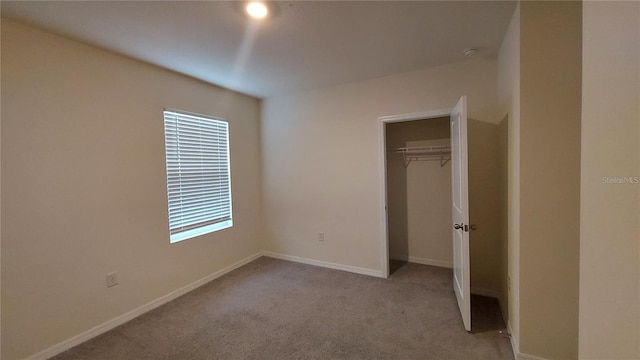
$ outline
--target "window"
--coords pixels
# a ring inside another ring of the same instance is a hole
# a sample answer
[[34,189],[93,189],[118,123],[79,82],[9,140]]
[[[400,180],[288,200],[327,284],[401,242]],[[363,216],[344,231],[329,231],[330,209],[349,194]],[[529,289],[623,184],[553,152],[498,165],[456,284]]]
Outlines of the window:
[[170,242],[176,242],[232,226],[232,207],[230,173],[228,124],[225,120],[174,110],[164,110],[165,144]]

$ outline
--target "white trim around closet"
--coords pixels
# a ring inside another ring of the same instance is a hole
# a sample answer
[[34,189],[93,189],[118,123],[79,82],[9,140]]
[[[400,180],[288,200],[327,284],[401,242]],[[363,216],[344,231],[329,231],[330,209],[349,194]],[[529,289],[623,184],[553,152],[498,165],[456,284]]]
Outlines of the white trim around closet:
[[386,124],[390,123],[410,121],[421,120],[450,116],[452,109],[441,109],[439,110],[425,111],[421,112],[384,116],[378,118],[378,137],[380,180],[381,187],[380,191],[381,197],[381,227],[382,235],[380,243],[381,254],[382,271],[385,278],[389,277],[389,256],[388,233],[387,200],[386,165],[386,132],[385,128]]

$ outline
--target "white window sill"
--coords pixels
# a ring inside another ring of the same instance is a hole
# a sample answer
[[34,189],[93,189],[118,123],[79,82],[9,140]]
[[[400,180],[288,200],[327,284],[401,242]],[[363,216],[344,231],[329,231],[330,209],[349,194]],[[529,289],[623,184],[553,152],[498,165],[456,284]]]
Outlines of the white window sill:
[[170,242],[174,243],[195,237],[209,233],[229,228],[233,226],[233,220],[228,220],[223,222],[222,222],[205,226],[200,228],[193,229],[183,232],[170,235]]

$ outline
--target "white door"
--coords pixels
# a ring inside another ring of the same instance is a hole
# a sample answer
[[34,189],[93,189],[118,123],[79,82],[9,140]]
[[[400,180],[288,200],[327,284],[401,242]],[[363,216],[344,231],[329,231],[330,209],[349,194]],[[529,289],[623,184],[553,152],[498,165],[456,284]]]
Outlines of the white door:
[[466,331],[471,331],[470,276],[469,247],[469,221],[468,198],[468,173],[467,132],[467,111],[466,96],[462,96],[451,113],[451,157],[452,177],[453,259],[454,267],[453,286]]

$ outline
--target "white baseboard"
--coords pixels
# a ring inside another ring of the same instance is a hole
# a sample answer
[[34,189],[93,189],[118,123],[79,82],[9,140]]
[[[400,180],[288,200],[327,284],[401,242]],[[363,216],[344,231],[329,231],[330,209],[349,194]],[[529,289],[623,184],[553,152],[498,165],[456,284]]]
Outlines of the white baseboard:
[[414,263],[433,266],[449,268],[453,268],[453,263],[446,261],[415,257],[411,256],[399,255],[390,255],[390,259],[411,262],[409,263]]
[[[385,278],[381,271],[311,259],[271,252],[260,252],[239,261],[231,265],[144,305],[70,338],[26,358],[32,360],[48,359],[84,342],[104,333],[143,314],[175,299],[252,261],[260,257],[264,256],[349,272],[376,277]],[[450,263],[421,258],[407,257],[402,258],[392,257],[397,259],[421,264],[452,268]],[[543,358],[519,352],[518,340],[511,335],[510,339],[516,360],[548,360]],[[492,296],[492,291],[485,289],[472,289],[472,293],[488,296]],[[509,332],[512,333],[509,323]]]
[[510,322],[508,322],[507,327],[508,330],[510,335],[510,339],[512,347],[512,350],[514,354],[514,358],[517,360],[548,360],[548,359],[528,354],[522,353],[519,350],[519,345],[518,340],[517,338],[513,336],[513,333]]
[[522,353],[518,353],[516,357],[516,360],[548,360],[548,359],[527,354]]
[[[453,263],[445,261],[431,259],[425,258],[420,258],[411,256],[397,255],[390,255],[390,259],[394,260],[407,261],[407,262],[433,266],[449,268],[453,268]],[[469,291],[473,294],[495,298],[499,298],[499,292],[494,290],[478,287],[472,287]]]
[[26,359],[33,360],[48,359],[71,348],[108,331],[133,319],[143,314],[175,299],[248,263],[262,256],[261,252],[239,261],[233,264],[181,288],[148,303],[88,330],[61,342],[29,357]]
[[550,360],[548,359],[539,357],[539,356],[532,355],[520,353],[519,352],[517,356],[516,354],[516,360]]
[[364,268],[341,264],[334,263],[318,260],[283,254],[273,252],[265,251],[262,255],[269,257],[285,260],[306,264],[339,270],[360,274],[365,275],[383,278],[385,277],[381,271],[372,269]]
[[499,292],[494,290],[484,288],[476,287],[471,287],[470,290],[471,294],[479,295],[487,297],[491,297],[494,298],[499,299]]
[[518,340],[513,334],[513,333],[510,320],[507,323],[507,329],[510,335],[509,337],[512,349],[512,351],[516,360],[518,359],[519,349],[519,345]]

